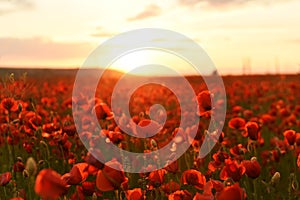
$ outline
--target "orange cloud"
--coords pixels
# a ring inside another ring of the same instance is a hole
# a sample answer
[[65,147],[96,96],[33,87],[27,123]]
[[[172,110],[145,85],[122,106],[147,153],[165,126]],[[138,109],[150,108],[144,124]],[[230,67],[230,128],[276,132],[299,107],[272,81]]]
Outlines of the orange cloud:
[[3,56],[14,57],[23,57],[35,59],[59,59],[70,58],[87,55],[92,49],[91,45],[86,43],[77,43],[55,42],[50,40],[46,40],[41,38],[28,38],[24,39],[12,38],[0,38],[0,56],[5,57]]
[[258,5],[268,5],[278,3],[284,3],[290,1],[294,1],[292,0],[280,0],[276,1],[266,0],[178,0],[179,4],[185,6],[195,6],[199,4],[203,4],[211,8],[221,9],[226,8],[234,8],[242,6],[249,4]]
[[143,19],[151,17],[157,16],[161,14],[161,10],[160,7],[154,4],[150,4],[152,5],[148,5],[143,11],[139,13],[135,16],[128,19],[128,21],[142,20]]
[[12,13],[18,11],[30,10],[34,8],[35,7],[34,3],[30,0],[0,0],[0,15],[3,15]]
[[99,25],[96,29],[96,32],[92,33],[91,35],[90,33],[90,36],[95,37],[99,37],[104,38],[111,37],[116,34],[105,30],[104,29],[104,28],[100,26]]

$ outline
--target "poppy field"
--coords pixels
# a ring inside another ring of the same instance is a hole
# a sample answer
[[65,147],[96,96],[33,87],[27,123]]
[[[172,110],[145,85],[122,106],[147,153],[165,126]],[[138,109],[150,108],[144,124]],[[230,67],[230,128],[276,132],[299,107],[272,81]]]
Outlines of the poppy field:
[[[0,96],[0,199],[28,200],[41,199],[49,200],[60,199],[85,200],[83,199],[150,200],[162,199],[177,200],[223,200],[300,199],[300,75],[224,76],[223,79],[226,90],[226,102],[222,102],[227,108],[223,130],[218,130],[221,136],[215,138],[216,144],[205,158],[199,158],[199,152],[210,123],[211,113],[218,111],[211,104],[211,98],[218,96],[218,88],[212,91],[208,90],[201,77],[186,77],[196,94],[195,98],[184,100],[188,102],[196,101],[199,109],[185,113],[185,115],[197,116],[200,122],[188,121],[186,127],[180,128],[181,113],[179,103],[172,91],[162,85],[148,84],[137,89],[131,97],[129,107],[131,120],[122,115],[122,109],[112,113],[110,104],[114,87],[121,74],[111,75],[100,80],[95,97],[79,96],[72,96],[74,76],[66,74],[59,76],[41,74],[33,75],[7,73],[1,75]],[[105,145],[100,138],[106,138],[105,141],[127,151],[141,153],[154,151],[164,147],[173,139],[176,141],[170,150],[170,154],[165,157],[172,156],[183,143],[190,140],[191,144],[187,151],[174,162],[170,162],[162,169],[156,169],[157,160],[149,161],[146,166],[139,157],[131,163],[142,170],[146,168],[150,172],[132,173],[125,172],[121,164],[122,154],[108,159],[104,162],[96,158],[102,157],[111,149],[99,148]],[[146,126],[152,122],[151,129],[159,131],[153,136],[141,139],[125,134],[129,132],[139,132],[135,125]],[[77,131],[73,117],[72,109],[75,104],[84,115],[80,120],[81,132]],[[95,125],[89,118],[94,112],[102,131],[90,132]],[[166,111],[166,115],[158,109],[150,117],[149,108],[154,104],[161,104]],[[196,137],[191,138],[190,133],[192,129],[197,129]],[[115,96],[121,103],[126,93]],[[89,141],[89,149],[82,142],[82,137]],[[116,121],[123,125],[121,129]],[[133,82],[135,78],[144,78],[132,76]],[[186,90],[178,86],[182,92]]]

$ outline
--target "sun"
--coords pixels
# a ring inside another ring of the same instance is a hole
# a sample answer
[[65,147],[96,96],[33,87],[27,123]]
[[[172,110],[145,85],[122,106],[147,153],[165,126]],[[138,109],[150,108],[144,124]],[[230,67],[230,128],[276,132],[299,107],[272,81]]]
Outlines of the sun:
[[168,75],[168,76],[172,75],[185,74],[187,71],[192,73],[193,69],[190,64],[183,59],[169,52],[153,49],[143,49],[141,50],[132,51],[123,55],[119,57],[113,62],[110,64],[110,68],[116,70],[127,73],[138,75]]
[[111,63],[110,68],[113,69],[126,73],[129,73],[140,66],[151,63],[151,57],[148,52],[142,50],[140,51],[134,51],[127,53],[124,54],[120,56],[115,60]]

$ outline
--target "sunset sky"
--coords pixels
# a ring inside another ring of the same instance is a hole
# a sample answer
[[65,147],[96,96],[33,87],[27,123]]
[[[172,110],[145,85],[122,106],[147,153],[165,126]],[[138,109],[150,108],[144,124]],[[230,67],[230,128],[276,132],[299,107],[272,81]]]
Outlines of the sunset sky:
[[[283,73],[295,73],[300,71],[300,0],[177,0],[169,1],[153,0],[149,1],[133,0],[128,1],[112,0],[108,1],[96,0],[85,1],[73,0],[0,0],[0,67],[6,66],[21,67],[56,67],[70,68],[79,67],[85,60],[92,50],[111,37],[123,32],[141,28],[161,28],[176,31],[192,39],[200,45],[212,59],[221,74],[239,74],[243,72],[242,68],[243,64],[251,67],[251,73],[275,73],[276,69]],[[126,64],[131,64],[130,59],[127,59]]]

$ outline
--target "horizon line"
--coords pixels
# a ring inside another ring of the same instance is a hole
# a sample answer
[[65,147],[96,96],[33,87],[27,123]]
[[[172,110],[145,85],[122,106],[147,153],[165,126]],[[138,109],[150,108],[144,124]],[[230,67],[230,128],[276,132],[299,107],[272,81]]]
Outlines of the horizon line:
[[[64,66],[29,66],[9,65],[2,65],[4,66],[0,66],[0,69],[6,69],[27,70],[77,70],[82,69],[91,70],[95,69],[96,70],[104,70],[104,68],[100,67],[89,67],[81,68],[79,65],[78,67],[74,66],[68,66],[70,67]],[[219,73],[219,71],[218,70],[218,75],[223,76],[247,76],[266,75],[300,75],[300,69],[299,71],[291,72],[260,72],[240,73]],[[131,73],[129,72],[127,73],[135,76],[145,76],[147,77],[154,76],[154,74],[147,75],[137,74]],[[118,72],[124,74],[126,74],[126,72],[112,68],[113,69],[107,69],[109,70]],[[201,76],[198,74],[190,74],[184,73],[181,75],[186,76]],[[165,74],[160,77],[176,77],[176,75],[169,75]],[[207,74],[203,76],[210,76],[214,74],[212,74]]]

